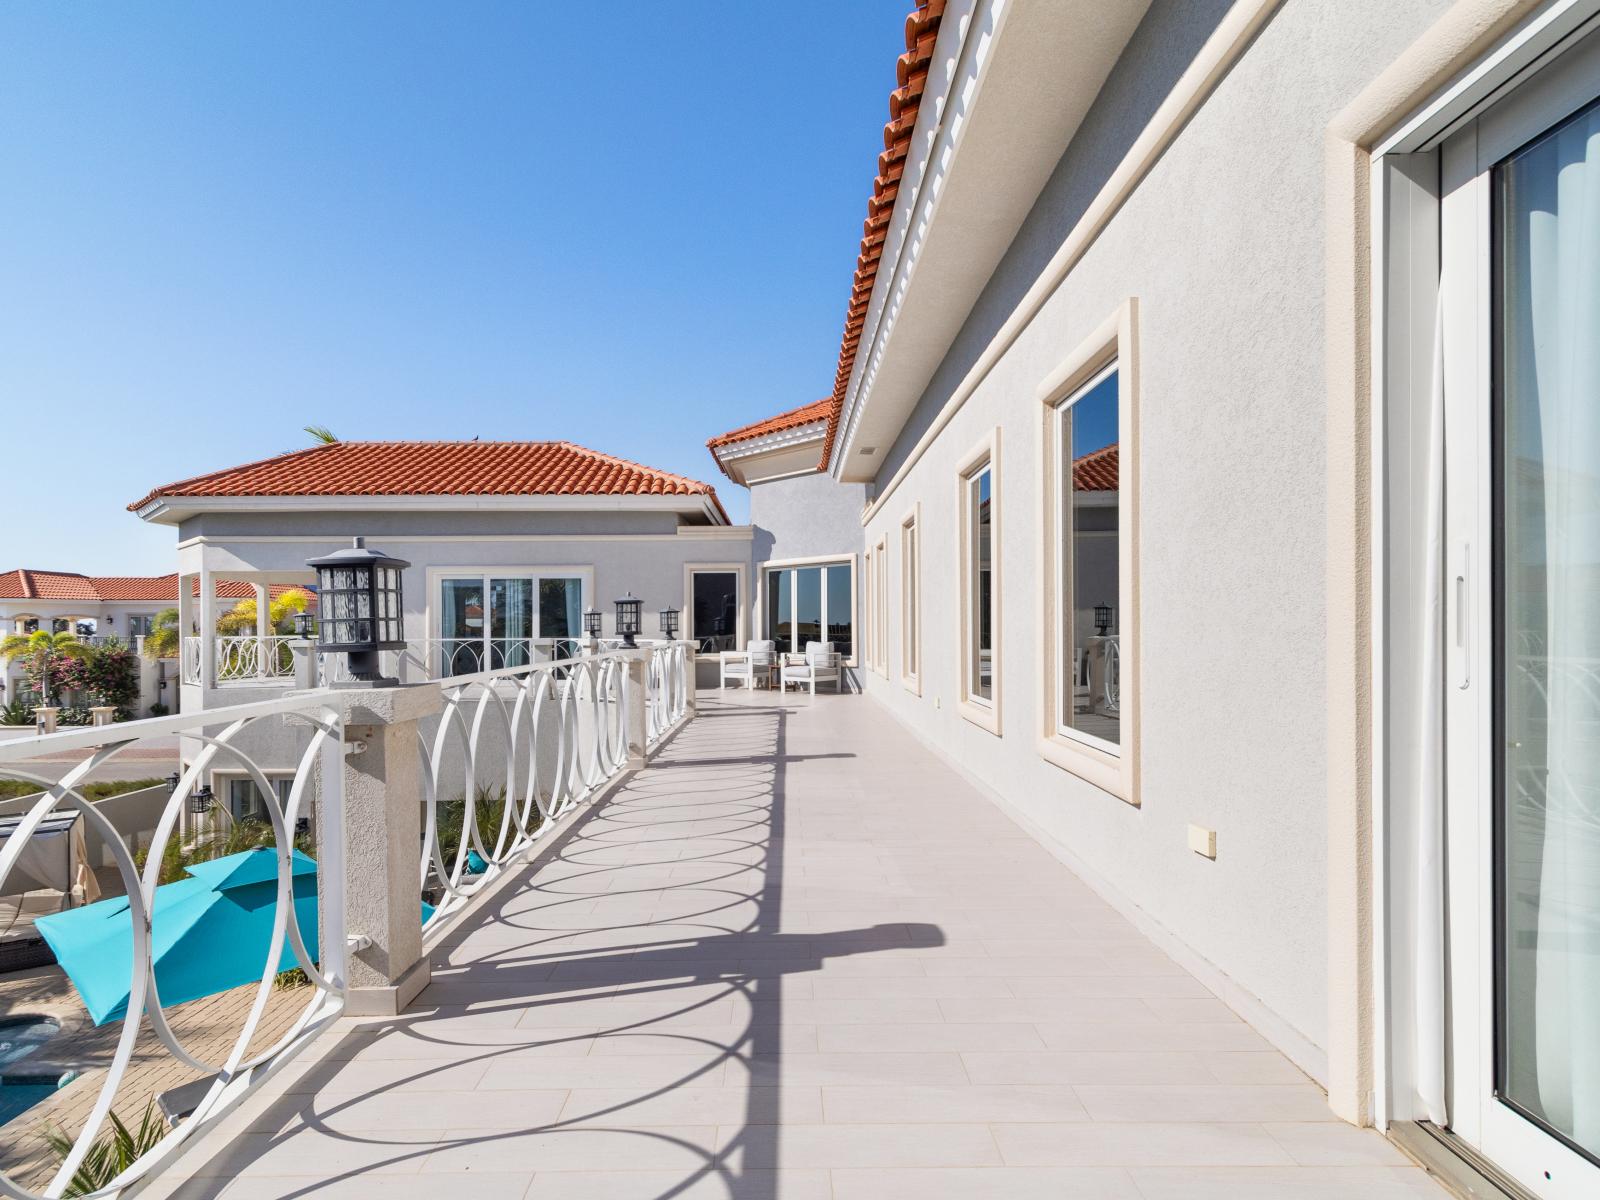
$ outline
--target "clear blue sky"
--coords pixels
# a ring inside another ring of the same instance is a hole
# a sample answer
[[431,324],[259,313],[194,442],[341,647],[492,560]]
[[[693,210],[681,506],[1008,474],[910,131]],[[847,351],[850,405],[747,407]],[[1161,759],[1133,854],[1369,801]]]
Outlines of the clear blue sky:
[[789,8],[751,1],[525,3],[15,4],[0,7],[0,397],[6,432],[0,493],[0,571],[16,566],[136,575],[174,570],[173,531],[145,525],[123,509],[155,484],[303,446],[303,424],[324,423],[342,438],[566,439],[715,482],[737,521],[748,511],[744,493],[715,473],[705,438],[828,393],[908,0],[831,0]]

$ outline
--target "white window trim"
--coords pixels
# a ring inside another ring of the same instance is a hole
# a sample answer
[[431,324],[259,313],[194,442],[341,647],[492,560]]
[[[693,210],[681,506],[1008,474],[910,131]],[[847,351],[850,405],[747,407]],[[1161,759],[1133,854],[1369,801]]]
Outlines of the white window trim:
[[[542,578],[580,578],[580,606],[584,611],[594,605],[594,567],[590,565],[524,565],[486,566],[431,566],[425,570],[425,627],[427,640],[436,642],[442,638],[439,628],[440,616],[439,585],[444,579],[481,577],[487,589],[488,578],[532,578],[536,582]],[[488,636],[489,619],[486,613],[484,637]],[[535,629],[535,641],[543,636]]]
[[[958,510],[959,630],[959,689],[958,710],[964,718],[997,737],[1002,735],[1002,697],[1004,681],[1002,650],[1002,573],[1001,430],[997,425],[958,462],[955,481]],[[984,700],[973,691],[971,644],[976,632],[974,604],[977,582],[972,553],[973,544],[972,513],[968,498],[970,479],[986,466],[991,470],[991,598],[991,663],[992,699]]]
[[900,608],[901,630],[901,680],[906,689],[916,696],[921,696],[921,646],[923,637],[921,577],[922,573],[921,518],[921,503],[917,500],[902,519],[900,526],[901,548],[901,597]]
[[868,660],[863,640],[866,633],[861,622],[864,598],[858,599],[858,592],[862,585],[864,566],[868,556],[846,553],[768,560],[758,564],[754,602],[755,624],[760,638],[766,639],[772,636],[767,627],[766,582],[769,571],[812,566],[849,565],[851,572],[851,601],[852,655],[841,660],[844,665],[854,667],[867,664]]
[[887,534],[879,539],[876,551],[874,626],[875,665],[877,673],[887,681],[889,677],[889,555]]
[[[1138,433],[1139,377],[1136,298],[1129,298],[1043,380],[1036,391],[1041,404],[1040,492],[1042,507],[1042,600],[1036,640],[1042,651],[1038,752],[1044,759],[1136,807],[1140,804],[1140,683],[1138,562],[1139,458]],[[1115,361],[1118,372],[1119,565],[1120,747],[1113,753],[1101,741],[1072,736],[1061,729],[1058,707],[1062,692],[1059,603],[1059,444],[1055,436],[1059,407]]]
[[[735,573],[737,577],[737,600],[736,647],[741,650],[747,648],[749,639],[748,564],[741,562],[693,562],[684,564],[684,597],[682,613],[683,617],[681,636],[687,639],[693,637],[693,576],[700,573]],[[695,657],[716,660],[719,656],[714,653],[702,654],[697,652]]]

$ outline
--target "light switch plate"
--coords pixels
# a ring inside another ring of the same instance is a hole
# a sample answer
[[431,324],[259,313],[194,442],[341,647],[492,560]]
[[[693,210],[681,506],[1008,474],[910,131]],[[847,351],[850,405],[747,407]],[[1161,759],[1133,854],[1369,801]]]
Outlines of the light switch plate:
[[1189,848],[1196,853],[1211,860],[1216,860],[1216,831],[1190,824],[1188,836]]

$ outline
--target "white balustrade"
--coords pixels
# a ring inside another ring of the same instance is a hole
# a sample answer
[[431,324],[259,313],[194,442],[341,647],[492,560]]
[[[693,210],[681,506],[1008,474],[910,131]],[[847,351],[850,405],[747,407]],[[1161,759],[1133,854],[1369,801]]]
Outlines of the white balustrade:
[[221,636],[216,639],[215,685],[266,681],[277,682],[292,681],[294,674],[293,654],[290,645],[294,638],[282,635],[252,636]]
[[[109,1131],[118,1093],[133,1068],[144,1072],[149,1047],[134,1048],[146,1026],[176,1063],[210,1077],[210,1084],[192,1112],[155,1147],[130,1166],[104,1195],[113,1195],[155,1173],[336,1019],[342,1009],[346,960],[342,902],[328,903],[321,912],[320,963],[309,954],[293,914],[292,833],[300,817],[312,815],[313,792],[320,774],[323,812],[331,811],[317,855],[325,884],[338,885],[343,847],[338,827],[343,729],[338,712],[315,698],[286,699],[185,716],[166,717],[58,733],[24,743],[0,743],[0,777],[36,784],[42,795],[0,847],[0,895],[42,824],[53,816],[76,815],[111,850],[127,901],[126,920],[119,922],[131,943],[131,975],[120,1036],[102,1078],[67,1085],[99,1088],[97,1099],[55,1175],[37,1192],[0,1171],[0,1195],[26,1200],[61,1197],[96,1140]],[[152,925],[161,926],[157,895],[166,847],[186,834],[181,822],[192,795],[215,768],[242,774],[258,785],[257,805],[272,829],[277,890],[275,916],[249,1006],[240,1005],[231,1050],[209,1058],[186,1045],[175,1030],[157,987]],[[154,829],[142,873],[109,818],[80,792],[80,786],[140,745],[168,746],[178,736],[196,748]],[[285,947],[311,984],[303,1009],[280,1037],[264,1048],[250,1051],[284,961]],[[282,741],[281,725],[304,730],[288,798],[282,801],[266,767],[281,775],[284,763],[261,763],[250,747]],[[57,782],[37,773],[29,758],[83,755]],[[127,1124],[137,1124],[138,1113],[117,1114]]]
[[181,682],[185,684],[197,684],[201,683],[202,661],[202,639],[197,636],[186,636],[181,639],[180,656]]

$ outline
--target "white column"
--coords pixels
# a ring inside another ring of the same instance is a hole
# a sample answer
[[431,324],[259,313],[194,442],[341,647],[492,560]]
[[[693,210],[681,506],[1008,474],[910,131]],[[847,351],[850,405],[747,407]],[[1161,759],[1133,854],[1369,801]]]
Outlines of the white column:
[[199,614],[201,685],[207,688],[216,687],[216,624],[217,618],[215,588],[215,580],[211,572],[202,565],[200,578]]
[[265,679],[270,673],[269,653],[272,649],[270,638],[274,632],[270,624],[270,598],[268,585],[257,583],[254,587],[257,618],[256,623],[257,649],[257,675]]

